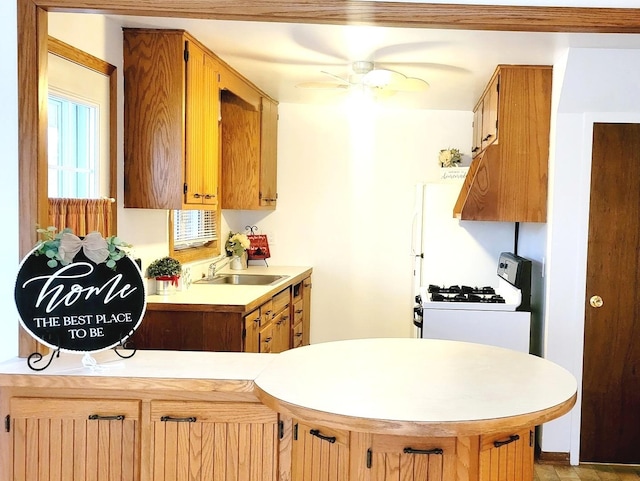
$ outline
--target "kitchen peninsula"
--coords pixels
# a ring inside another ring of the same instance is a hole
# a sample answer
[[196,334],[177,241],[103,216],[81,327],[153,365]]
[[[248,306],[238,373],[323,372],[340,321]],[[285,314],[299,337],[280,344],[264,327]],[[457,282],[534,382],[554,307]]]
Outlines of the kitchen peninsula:
[[576,381],[566,370],[543,359],[509,350],[460,342],[417,339],[368,339],[311,345],[277,354],[142,351],[123,361],[110,351],[96,354],[98,367],[82,367],[80,356],[63,353],[45,372],[33,373],[22,358],[0,364],[0,407],[6,428],[0,436],[0,481],[42,479],[83,480],[87,479],[158,480],[206,479],[249,481],[303,481],[315,479],[321,471],[329,481],[398,479],[417,480],[532,480],[533,466],[533,427],[568,412],[576,401]]
[[267,285],[243,285],[194,283],[187,289],[168,296],[151,295],[147,297],[147,311],[140,326],[132,338],[134,345],[140,349],[204,351],[259,352],[280,352],[291,348],[309,344],[312,267],[250,266],[245,270],[232,270],[227,267],[219,272],[223,275],[259,276],[274,275],[283,277]]

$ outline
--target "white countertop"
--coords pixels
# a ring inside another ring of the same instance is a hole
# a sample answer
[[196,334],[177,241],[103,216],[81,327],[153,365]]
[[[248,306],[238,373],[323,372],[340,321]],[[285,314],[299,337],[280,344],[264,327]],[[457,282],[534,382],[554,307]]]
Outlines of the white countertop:
[[420,339],[364,339],[316,344],[283,352],[255,379],[256,386],[269,396],[292,406],[334,415],[361,419],[423,423],[465,423],[515,417],[547,410],[570,400],[577,391],[577,383],[573,376],[563,368],[542,358],[506,349],[462,342]]
[[[0,363],[0,378],[4,375],[59,376],[79,377],[83,376],[113,378],[182,379],[237,381],[253,381],[264,368],[277,356],[273,354],[240,353],[232,352],[158,351],[139,350],[131,359],[122,359],[112,350],[90,354],[98,362],[95,367],[84,367],[82,362],[84,355],[80,354],[62,352],[59,357],[53,359],[50,366],[43,371],[37,372],[28,367],[26,358],[16,358]],[[45,364],[50,359],[48,355],[40,363]]]
[[130,359],[121,359],[111,350],[93,354],[98,367],[83,367],[81,354],[62,353],[41,373],[28,368],[26,359],[13,359],[0,364],[0,386],[47,388],[116,389],[185,392],[222,392],[253,393],[269,407],[300,419],[357,431],[426,436],[456,436],[509,431],[513,428],[531,427],[559,416],[569,411],[575,401],[577,383],[573,376],[561,367],[544,359],[514,351],[490,346],[460,342],[424,339],[365,339],[316,344],[273,354],[206,352],[139,351]]
[[202,284],[192,283],[189,288],[166,296],[152,295],[147,296],[147,302],[153,304],[181,304],[204,305],[246,306],[265,295],[277,293],[282,287],[291,282],[291,279],[311,271],[311,267],[287,266],[249,266],[248,270],[232,270],[227,267],[220,270],[219,274],[236,274],[279,275],[287,276],[274,284],[265,286],[237,285],[211,284]]

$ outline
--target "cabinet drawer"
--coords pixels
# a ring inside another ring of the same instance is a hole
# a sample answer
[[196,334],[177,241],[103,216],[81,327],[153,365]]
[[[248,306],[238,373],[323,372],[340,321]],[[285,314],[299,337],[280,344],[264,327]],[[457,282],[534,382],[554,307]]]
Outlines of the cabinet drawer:
[[298,322],[298,323],[294,325],[293,330],[292,347],[294,348],[299,347],[303,345],[303,324],[302,322]]
[[291,301],[291,292],[289,287],[281,292],[275,295],[272,300],[273,304],[273,312],[278,313],[289,305]]
[[267,327],[260,331],[259,338],[259,346],[260,344],[259,353],[272,353],[273,337],[273,327],[270,323]]
[[264,423],[264,424],[277,422],[277,414],[263,404],[257,403],[178,401],[152,401],[151,406],[151,422],[178,423],[182,422],[201,423],[207,422],[216,423]]

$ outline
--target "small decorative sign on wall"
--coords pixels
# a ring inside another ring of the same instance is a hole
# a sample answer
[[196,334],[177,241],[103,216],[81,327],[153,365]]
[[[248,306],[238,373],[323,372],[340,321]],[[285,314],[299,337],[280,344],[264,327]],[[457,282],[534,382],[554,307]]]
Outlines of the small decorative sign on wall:
[[57,351],[85,353],[96,352],[124,345],[125,340],[132,335],[142,320],[146,307],[145,284],[138,265],[126,255],[123,247],[128,246],[116,237],[103,238],[96,231],[81,239],[66,230],[40,243],[22,261],[15,284],[15,301],[23,328],[39,342]]

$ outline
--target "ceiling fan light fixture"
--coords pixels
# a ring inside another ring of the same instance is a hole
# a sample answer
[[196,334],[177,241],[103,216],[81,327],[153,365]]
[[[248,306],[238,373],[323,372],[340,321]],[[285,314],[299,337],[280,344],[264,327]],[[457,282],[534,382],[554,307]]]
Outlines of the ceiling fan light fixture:
[[363,78],[362,83],[370,87],[384,88],[389,87],[393,89],[395,84],[400,84],[407,78],[402,74],[395,71],[384,69],[375,69],[366,74]]

